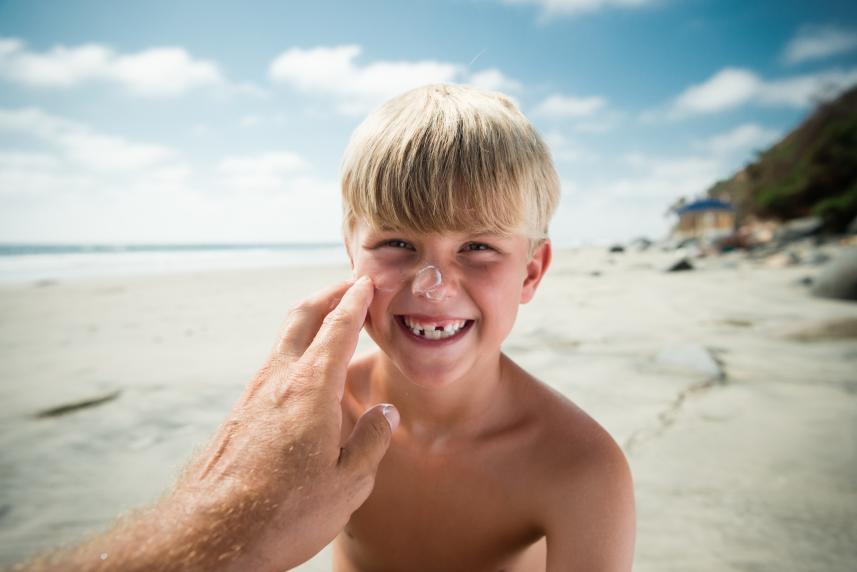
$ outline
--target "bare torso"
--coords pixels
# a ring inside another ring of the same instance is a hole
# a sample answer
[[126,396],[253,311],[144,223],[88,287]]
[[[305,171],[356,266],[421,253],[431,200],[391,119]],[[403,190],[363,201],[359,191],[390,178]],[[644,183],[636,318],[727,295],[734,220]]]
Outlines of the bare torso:
[[[584,413],[514,365],[514,383],[507,385],[509,395],[497,395],[497,406],[472,435],[427,445],[398,429],[379,469],[371,496],[353,515],[335,545],[334,569],[338,572],[413,571],[545,571],[546,544],[542,509],[563,483],[551,482],[551,466],[558,459],[573,458],[574,443],[567,440],[569,433],[584,436],[598,426]],[[365,359],[351,366],[343,407],[343,435],[349,435],[356,419],[369,405],[364,384],[372,362]],[[578,423],[578,431],[568,425]],[[559,471],[555,480],[567,471]]]

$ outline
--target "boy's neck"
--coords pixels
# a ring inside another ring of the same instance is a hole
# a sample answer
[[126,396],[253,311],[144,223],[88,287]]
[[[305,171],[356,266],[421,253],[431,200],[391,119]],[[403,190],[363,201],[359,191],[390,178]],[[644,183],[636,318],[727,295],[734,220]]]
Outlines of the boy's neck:
[[440,387],[427,387],[418,385],[405,377],[383,352],[378,352],[378,358],[371,370],[369,382],[371,402],[392,402],[400,412],[401,422],[397,431],[412,444],[427,449],[441,449],[463,439],[476,438],[490,425],[495,411],[502,409],[505,393],[502,389],[508,378],[505,374],[507,358],[498,350],[496,354],[481,360],[479,366],[465,376]]

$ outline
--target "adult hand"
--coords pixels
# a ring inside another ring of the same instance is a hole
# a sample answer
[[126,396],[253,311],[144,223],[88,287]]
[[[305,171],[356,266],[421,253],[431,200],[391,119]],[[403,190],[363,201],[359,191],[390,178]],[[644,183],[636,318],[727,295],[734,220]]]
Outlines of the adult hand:
[[400,417],[392,405],[379,404],[362,415],[345,444],[341,443],[341,403],[348,364],[354,352],[374,289],[369,278],[361,278],[355,284],[342,283],[300,303],[289,313],[282,335],[264,366],[248,386],[209,446],[184,469],[173,490],[157,505],[79,548],[74,557],[63,560],[64,570],[91,568],[73,564],[85,562],[100,570],[240,570],[281,571],[309,559],[334,538],[372,491],[375,473]]
[[[374,289],[370,280],[364,277],[349,288],[346,282],[301,303],[291,311],[282,336],[264,367],[251,383],[209,449],[191,465],[176,490],[188,496],[191,508],[199,503],[215,509],[225,521],[224,531],[236,553],[236,565],[249,559],[253,566],[279,570],[299,564],[314,555],[337,535],[352,514],[372,491],[376,469],[389,444],[391,432],[399,422],[394,406],[382,404],[367,411],[357,423],[348,441],[341,447],[341,403],[348,364],[354,352]],[[235,543],[237,525],[253,533]]]

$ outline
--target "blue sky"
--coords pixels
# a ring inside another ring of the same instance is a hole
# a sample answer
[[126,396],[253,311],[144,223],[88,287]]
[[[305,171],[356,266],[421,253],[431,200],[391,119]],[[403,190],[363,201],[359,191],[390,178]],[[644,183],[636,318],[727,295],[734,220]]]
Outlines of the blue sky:
[[439,81],[473,84],[511,94],[551,146],[563,185],[562,203],[551,228],[555,240],[562,245],[664,235],[671,221],[663,212],[679,196],[693,196],[733,172],[800,122],[820,95],[830,96],[857,82],[857,4],[850,2],[667,0],[452,0],[408,2],[147,2],[143,3],[0,1],[0,242],[335,242],[339,236],[338,167],[349,134],[371,108],[409,87]]

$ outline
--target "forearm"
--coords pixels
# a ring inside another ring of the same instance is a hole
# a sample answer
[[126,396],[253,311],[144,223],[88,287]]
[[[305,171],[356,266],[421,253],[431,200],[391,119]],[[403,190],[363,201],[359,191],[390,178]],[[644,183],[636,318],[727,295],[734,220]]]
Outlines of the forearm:
[[372,281],[365,277],[353,283],[342,283],[300,303],[291,313],[281,338],[263,368],[251,382],[208,447],[184,468],[170,494],[153,506],[133,512],[121,518],[107,530],[76,547],[49,552],[15,568],[30,572],[138,572],[154,570],[279,572],[305,562],[331,541],[371,491],[375,474],[399,419],[392,404],[373,406],[360,417],[344,445],[341,439],[342,414],[341,407],[348,361],[352,356],[374,292]]
[[227,504],[192,505],[169,496],[154,506],[135,510],[119,518],[110,528],[75,547],[51,551],[13,569],[29,572],[66,572],[70,571],[91,572],[130,572],[158,570],[205,571],[226,571],[240,567],[246,569],[262,570],[266,568],[264,560],[250,551],[257,527],[248,521],[250,513],[260,517],[260,503],[252,501]]

